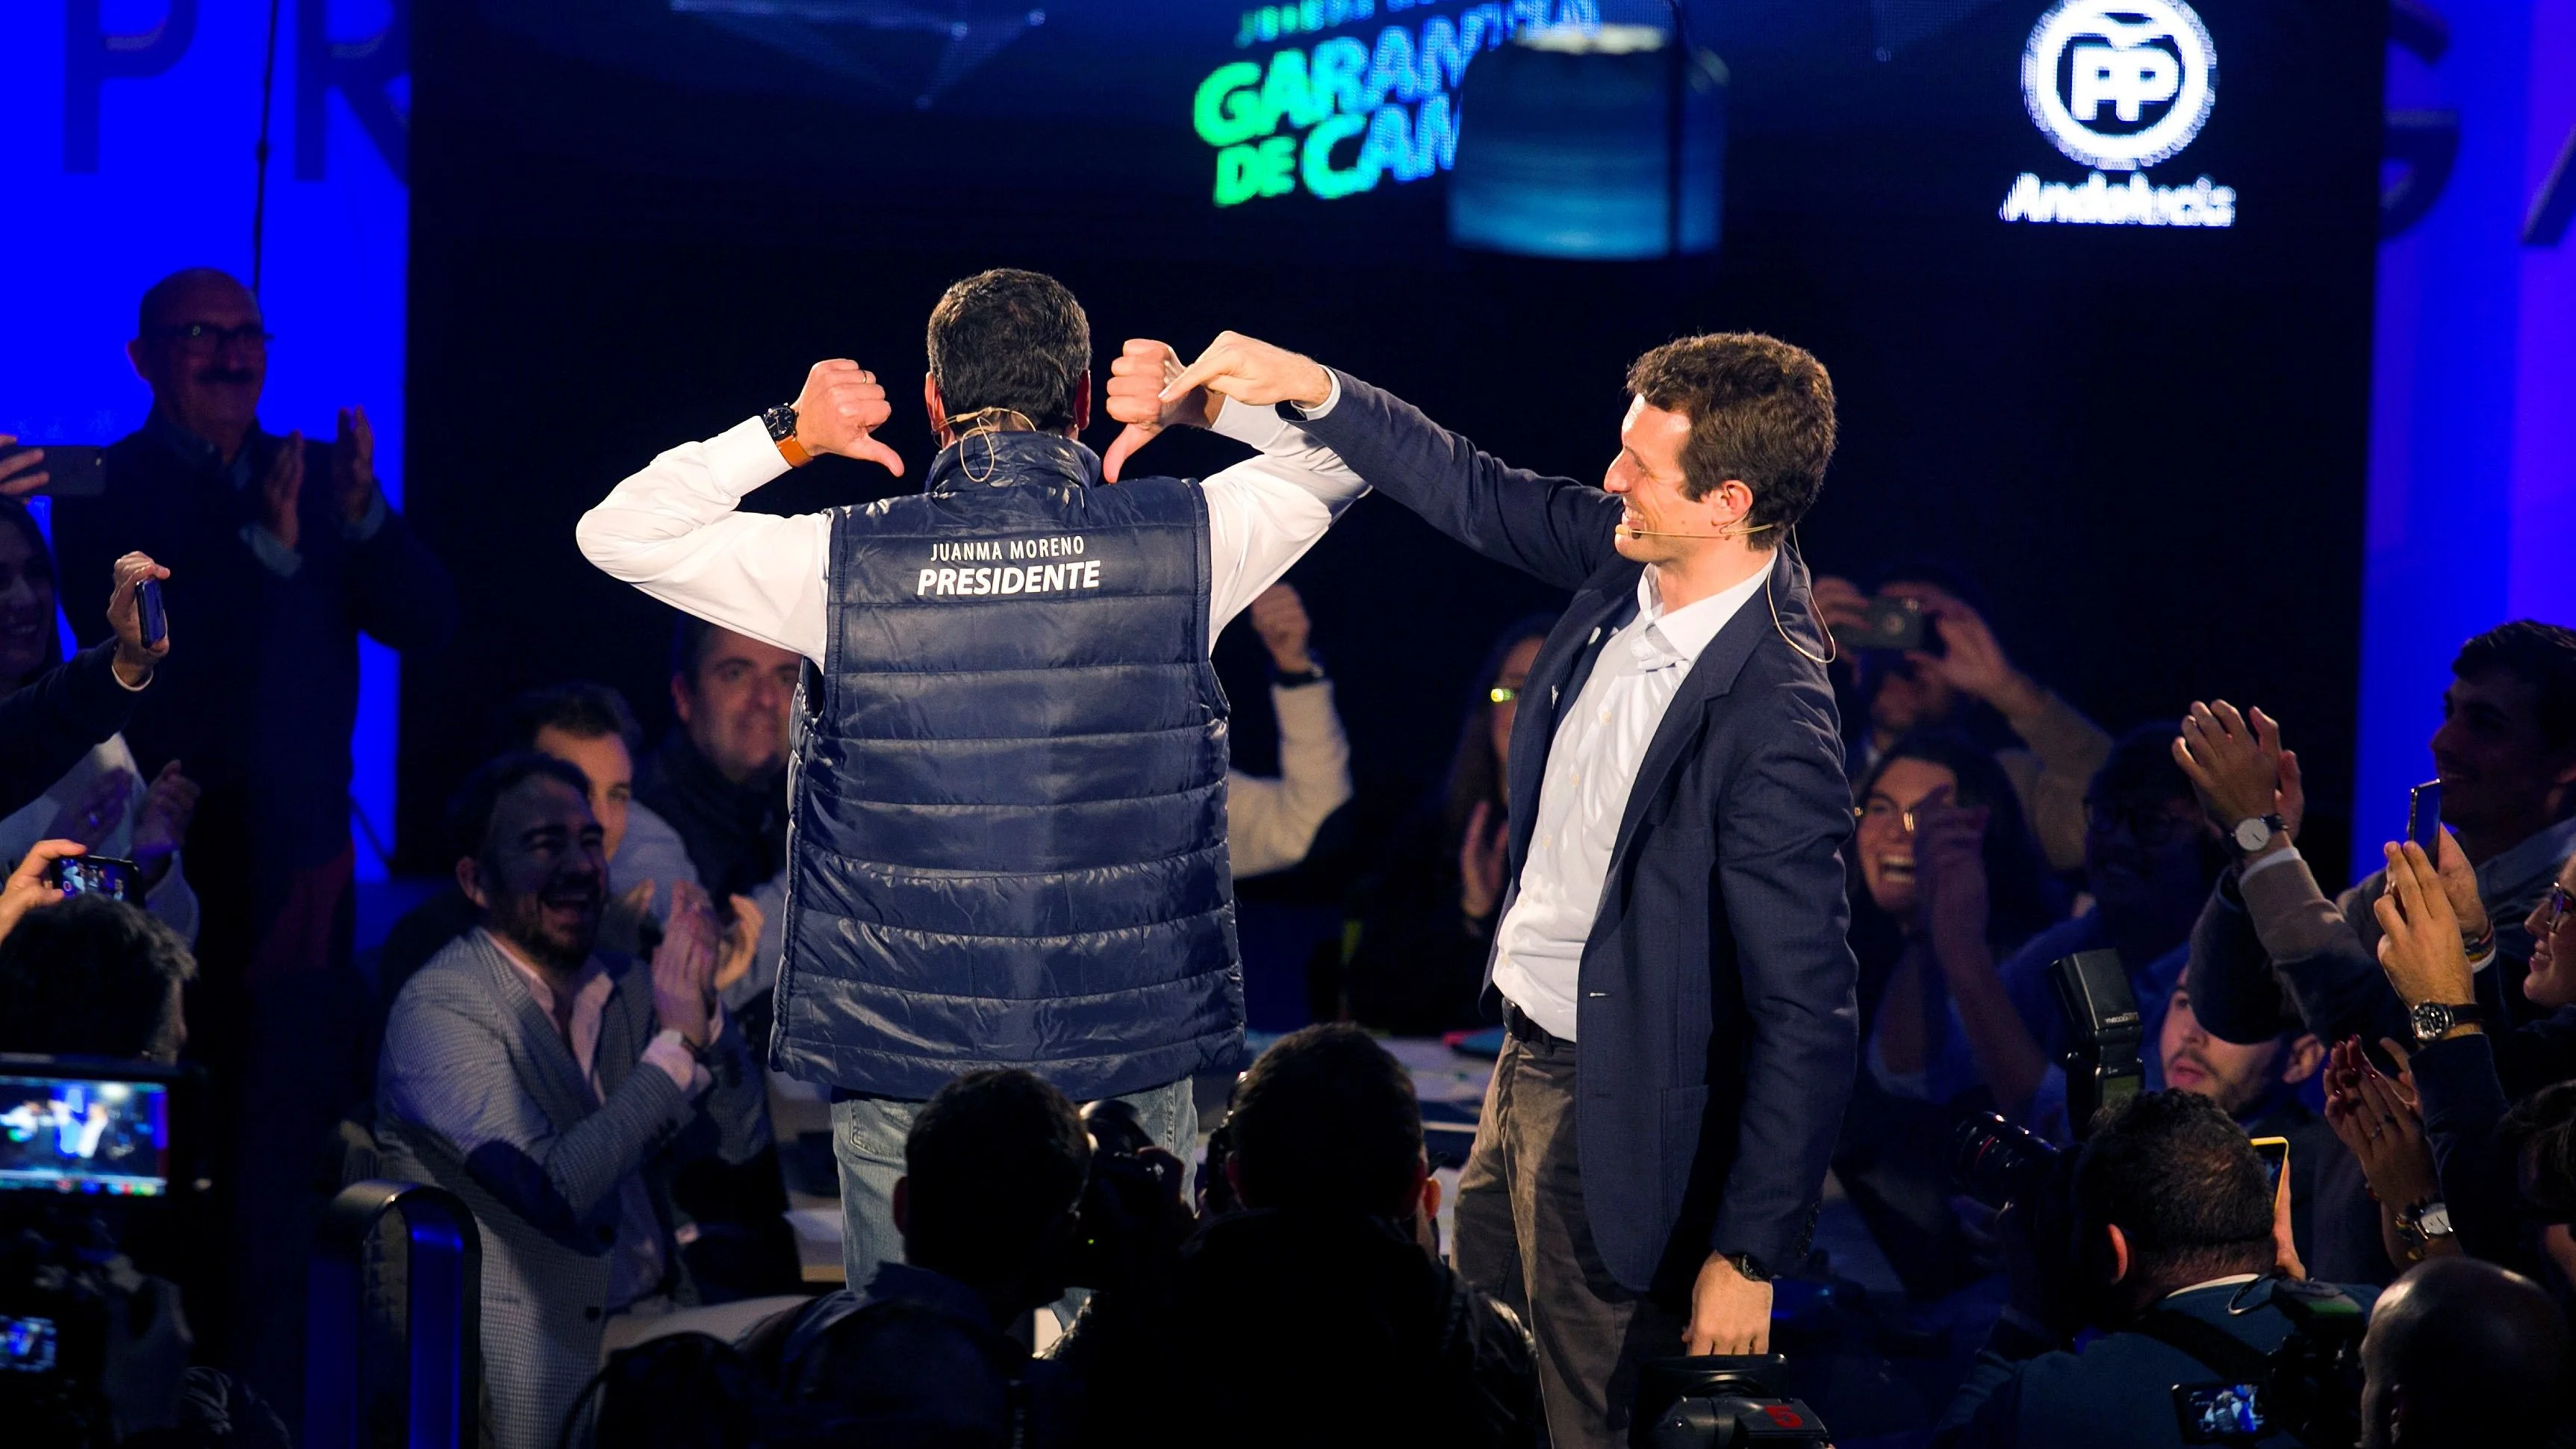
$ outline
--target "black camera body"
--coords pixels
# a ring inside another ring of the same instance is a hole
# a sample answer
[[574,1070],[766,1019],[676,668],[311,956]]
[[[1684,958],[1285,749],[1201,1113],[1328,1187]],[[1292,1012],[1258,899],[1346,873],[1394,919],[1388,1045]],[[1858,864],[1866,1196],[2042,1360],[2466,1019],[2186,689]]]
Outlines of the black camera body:
[[1748,1356],[1698,1356],[1650,1360],[1643,1364],[1628,1442],[1639,1449],[1732,1449],[1736,1446],[1831,1446],[1830,1436],[1820,1418],[1804,1402],[1776,1393],[1787,1367],[1781,1355]]
[[1112,1286],[1133,1275],[1141,1255],[1149,1254],[1157,1226],[1167,1215],[1166,1203],[1177,1201],[1181,1168],[1177,1160],[1157,1147],[1132,1105],[1113,1098],[1087,1104],[1081,1115],[1093,1147],[1090,1174],[1077,1209],[1077,1236],[1064,1275],[1068,1286],[1095,1289]]

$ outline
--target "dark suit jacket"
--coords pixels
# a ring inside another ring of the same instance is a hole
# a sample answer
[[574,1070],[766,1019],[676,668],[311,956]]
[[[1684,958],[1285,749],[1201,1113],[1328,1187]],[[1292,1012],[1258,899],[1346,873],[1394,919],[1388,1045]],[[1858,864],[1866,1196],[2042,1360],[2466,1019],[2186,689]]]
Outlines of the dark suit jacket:
[[[1785,1268],[1802,1258],[1857,1062],[1856,962],[1848,946],[1843,847],[1854,826],[1834,701],[1824,667],[1788,645],[1783,630],[1821,654],[1804,568],[1788,550],[1769,584],[1770,603],[1748,603],[1703,650],[1653,737],[1622,815],[1603,898],[1580,963],[1578,1152],[1588,1221],[1606,1266],[1633,1290],[1682,1288],[1714,1248]],[[1344,374],[1339,405],[1305,426],[1371,484],[1468,546],[1575,593],[1534,663],[1511,743],[1508,911],[1518,892],[1560,705],[1571,707],[1605,639],[1634,613],[1641,568],[1613,548],[1622,505],[1597,487],[1509,468],[1390,395]]]

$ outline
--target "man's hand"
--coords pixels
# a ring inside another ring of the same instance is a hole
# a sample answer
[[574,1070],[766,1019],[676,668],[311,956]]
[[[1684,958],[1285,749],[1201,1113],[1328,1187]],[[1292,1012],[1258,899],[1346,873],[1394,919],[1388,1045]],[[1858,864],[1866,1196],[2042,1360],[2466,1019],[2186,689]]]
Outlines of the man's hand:
[[1489,801],[1479,801],[1473,808],[1466,825],[1460,853],[1461,910],[1466,919],[1479,921],[1491,915],[1498,907],[1508,867],[1508,824],[1501,811],[1493,809]]
[[80,797],[62,807],[44,833],[46,838],[76,841],[92,852],[103,848],[124,819],[127,801],[134,783],[133,773],[117,768],[102,773]]
[[1103,476],[1107,482],[1116,483],[1126,460],[1164,429],[1176,426],[1203,427],[1212,425],[1222,404],[1202,387],[1165,399],[1164,389],[1183,372],[1176,351],[1164,342],[1130,338],[1112,364],[1106,391],[1106,408],[1110,418],[1126,425],[1103,456]]
[[167,873],[172,860],[184,843],[202,788],[182,774],[179,760],[169,760],[148,787],[136,820],[129,851],[143,873],[147,887],[156,885]]
[[1817,616],[1827,627],[1864,627],[1867,621],[1867,596],[1849,579],[1829,575],[1814,577],[1811,586],[1811,602]]
[[1294,587],[1279,582],[1258,595],[1249,607],[1250,621],[1271,656],[1277,669],[1283,673],[1303,673],[1315,667],[1308,648],[1312,624]]
[[729,897],[732,914],[731,924],[724,929],[719,945],[711,983],[712,990],[720,994],[747,976],[753,964],[766,915],[750,897],[736,894]]
[[2437,873],[2442,890],[2460,924],[2460,931],[2465,942],[2478,942],[2485,938],[2490,928],[2490,919],[2479,894],[2475,873],[2450,831],[2445,828],[2438,833]]
[[300,430],[289,434],[272,460],[259,485],[262,525],[291,552],[300,545],[300,493],[303,480],[304,442]]
[[2473,975],[2466,956],[2458,919],[2436,873],[2421,847],[2411,841],[2384,846],[2388,885],[2372,908],[2384,932],[2378,947],[2379,959],[2393,989],[2408,1007],[2427,1002],[2458,1004],[2474,1001]]
[[1936,627],[1945,652],[1938,656],[1918,650],[1907,655],[1916,668],[1966,694],[1990,704],[2010,718],[2028,717],[2042,707],[2046,696],[2036,683],[2014,668],[1995,635],[1977,611],[1956,598],[1932,591],[1912,590],[1900,583],[1889,592],[1920,599],[1927,619]]
[[797,414],[796,440],[808,453],[829,453],[877,463],[899,477],[905,469],[901,457],[871,434],[891,419],[891,404],[877,377],[846,358],[815,363],[794,406]]
[[31,910],[57,903],[63,898],[59,889],[45,880],[46,870],[56,861],[86,854],[86,847],[71,840],[43,840],[33,844],[0,888],[0,939],[4,939],[21,919]]
[[[1916,806],[1914,849],[1923,920],[1935,944],[1983,945],[1989,937],[1990,885],[1984,865],[1983,842],[1992,815],[1988,808],[1957,806],[1946,786]],[[1935,952],[1946,962],[1953,958],[1949,952]]]
[[1333,383],[1329,370],[1307,357],[1230,331],[1221,333],[1200,356],[1162,389],[1161,398],[1172,402],[1198,388],[1254,406],[1270,406],[1284,401],[1306,408],[1319,407],[1331,397]]
[[651,961],[652,992],[659,1027],[678,1031],[694,1050],[710,1042],[714,1002],[712,984],[718,958],[719,932],[705,891],[683,880],[674,884],[674,901],[661,943]]
[[331,460],[335,504],[343,524],[353,528],[364,521],[376,497],[378,484],[372,465],[373,429],[361,406],[338,410],[338,429],[333,446]]
[[118,559],[114,567],[114,586],[107,615],[118,644],[113,669],[127,688],[140,688],[171,648],[168,632],[158,644],[144,644],[137,592],[144,580],[167,580],[172,573],[141,552],[131,552]]
[[1754,1355],[1768,1352],[1773,1292],[1771,1283],[1747,1280],[1727,1255],[1713,1252],[1701,1267],[1693,1287],[1690,1318],[1684,1334],[1685,1352],[1690,1355]]
[[2284,822],[2281,834],[2296,837],[2303,814],[2304,797],[2295,755],[2280,748],[2278,724],[2256,708],[2241,714],[2226,701],[2194,702],[2172,747],[2176,762],[2193,783],[2210,815],[2223,832],[2244,820],[2278,813]]
[[[45,486],[51,476],[41,468],[44,454],[42,448],[30,448],[0,457],[0,497],[22,497],[33,493]],[[15,435],[0,434],[0,447],[15,445]]]

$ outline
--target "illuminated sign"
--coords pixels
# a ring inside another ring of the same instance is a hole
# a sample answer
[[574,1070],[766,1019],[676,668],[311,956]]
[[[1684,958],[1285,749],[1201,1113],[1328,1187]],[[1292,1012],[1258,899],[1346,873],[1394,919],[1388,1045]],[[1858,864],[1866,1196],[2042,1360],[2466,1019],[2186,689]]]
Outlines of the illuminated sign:
[[[2017,178],[1998,213],[2004,221],[2226,228],[2234,222],[2236,192],[2203,176],[2184,186],[2157,186],[2142,171],[2180,153],[2198,136],[2214,105],[2218,73],[2214,43],[2201,20],[2182,0],[2062,0],[2033,27],[2024,51],[2021,75],[2025,105],[2034,123],[2060,152],[2092,171],[2082,183],[2048,182],[2027,171]],[[2105,172],[2130,172],[2123,182],[2104,176]]]
[[[1240,59],[1215,68],[1195,90],[1192,115],[1195,131],[1216,151],[1213,197],[1219,207],[1302,192],[1332,200],[1371,190],[1388,180],[1409,184],[1453,166],[1459,127],[1456,90],[1473,56],[1529,29],[1565,25],[1591,30],[1599,26],[1597,0],[1507,0],[1383,26],[1371,40],[1348,34],[1284,46],[1259,59]],[[1307,0],[1244,12],[1234,45],[1239,49],[1300,37],[1432,5],[1408,0]]]

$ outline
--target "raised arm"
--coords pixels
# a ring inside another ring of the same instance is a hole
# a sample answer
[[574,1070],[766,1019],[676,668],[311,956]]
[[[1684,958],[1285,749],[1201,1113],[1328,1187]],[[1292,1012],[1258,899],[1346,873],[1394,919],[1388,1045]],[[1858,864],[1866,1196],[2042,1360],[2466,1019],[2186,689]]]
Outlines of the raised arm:
[[1596,487],[1508,467],[1388,393],[1273,345],[1227,332],[1165,389],[1166,398],[1197,389],[1256,406],[1293,405],[1301,411],[1304,430],[1333,451],[1366,483],[1411,508],[1436,528],[1474,549],[1566,589],[1577,588],[1614,554],[1614,530],[1623,513],[1620,503]]
[[[621,483],[577,524],[576,540],[584,556],[605,572],[694,617],[820,661],[825,649],[824,578],[828,563],[830,520],[825,513],[786,518],[737,512],[740,498],[788,470],[789,464],[759,418],[748,419],[714,438],[670,449]],[[881,386],[852,361],[816,363],[799,398],[796,441],[808,452],[831,452],[878,461],[900,474],[902,461],[869,433],[892,415]]]

